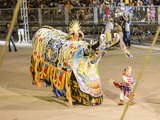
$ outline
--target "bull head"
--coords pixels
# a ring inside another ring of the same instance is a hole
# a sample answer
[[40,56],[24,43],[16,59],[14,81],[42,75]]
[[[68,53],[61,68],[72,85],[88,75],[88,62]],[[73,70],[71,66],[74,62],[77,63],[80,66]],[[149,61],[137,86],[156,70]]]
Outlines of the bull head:
[[90,48],[91,48],[95,51],[99,52],[103,54],[105,50],[106,50],[112,47],[113,46],[118,45],[116,44],[120,44],[120,47],[121,49],[125,54],[128,58],[132,58],[133,56],[132,55],[127,49],[123,41],[121,40],[120,42],[120,35],[118,33],[114,33],[113,40],[111,41],[107,41],[106,43],[106,35],[105,34],[101,34],[100,37],[100,39],[94,44],[92,44]]

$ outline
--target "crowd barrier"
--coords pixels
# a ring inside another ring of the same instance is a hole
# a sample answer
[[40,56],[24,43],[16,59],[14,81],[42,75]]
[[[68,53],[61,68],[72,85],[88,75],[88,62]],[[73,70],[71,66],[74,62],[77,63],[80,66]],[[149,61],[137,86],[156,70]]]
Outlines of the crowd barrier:
[[[48,25],[55,26],[59,26],[64,28],[64,32],[67,28],[69,21],[76,19],[78,19],[82,25],[85,29],[84,31],[88,32],[89,33],[95,33],[95,27],[97,31],[98,29],[98,33],[102,31],[101,30],[100,26],[104,24],[107,20],[105,12],[105,8],[97,7],[74,7],[70,9],[67,9],[63,7],[59,7],[55,8],[28,8],[28,19],[30,30],[31,31],[35,31],[37,30],[37,26]],[[130,13],[131,23],[133,25],[141,25],[145,26],[156,25],[160,24],[160,6],[133,6],[132,8],[128,7],[125,7],[125,8],[114,6],[116,7],[110,7],[109,9],[110,16],[115,16],[119,9],[124,9],[123,14],[129,14],[126,12],[131,11],[132,13],[131,15]],[[9,23],[12,17],[14,9],[12,8],[3,9],[5,8],[1,9],[0,10],[0,26],[5,26],[7,22],[8,23]],[[149,18],[148,14],[148,10],[152,8],[154,8],[155,12],[155,16],[154,20],[150,21]],[[3,31],[1,28],[0,32]]]
[[[95,24],[104,22],[108,19],[105,18],[106,14],[105,13],[105,8],[97,7],[74,7],[70,9],[67,9],[63,7],[58,7],[60,8],[29,8],[28,11],[28,19],[30,24],[35,24],[44,25],[42,24],[55,25],[68,24],[69,21],[73,19],[79,19],[80,22],[86,24],[91,23]],[[139,23],[143,24],[145,23],[156,24],[160,24],[160,7],[158,6],[152,6],[153,9],[154,7],[155,11],[155,18],[151,23],[150,20],[149,22],[147,9],[150,9],[151,7],[151,6],[140,6],[142,7],[133,6],[132,8],[128,8],[126,7],[122,9],[131,9],[132,10],[131,19],[131,23],[134,24]],[[6,22],[10,22],[13,12],[14,9],[10,8],[8,9],[0,9],[0,24],[5,24]],[[117,7],[110,7],[110,15],[113,16],[117,13],[120,8],[120,7],[115,6]],[[127,10],[124,12],[126,13]]]

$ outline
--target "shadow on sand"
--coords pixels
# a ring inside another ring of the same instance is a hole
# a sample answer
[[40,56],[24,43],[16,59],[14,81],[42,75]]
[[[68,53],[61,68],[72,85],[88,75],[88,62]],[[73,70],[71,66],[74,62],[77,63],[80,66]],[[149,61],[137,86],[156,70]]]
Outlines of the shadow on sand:
[[59,97],[61,98],[57,98],[56,96],[32,96],[34,97],[47,102],[54,102],[60,104],[64,106],[69,107],[69,105],[67,99],[63,98]]

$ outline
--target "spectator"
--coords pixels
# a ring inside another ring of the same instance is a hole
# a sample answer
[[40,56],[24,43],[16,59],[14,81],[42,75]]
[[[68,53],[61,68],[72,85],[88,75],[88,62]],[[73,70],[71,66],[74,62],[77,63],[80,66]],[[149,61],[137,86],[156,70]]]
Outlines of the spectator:
[[71,11],[73,7],[73,6],[70,1],[67,1],[65,5],[64,4],[64,8],[68,10],[69,14],[73,13]]
[[85,20],[87,21],[91,20],[92,17],[93,19],[93,15],[91,9],[88,8],[87,10],[87,14],[85,16]]
[[125,26],[124,31],[124,42],[127,47],[130,48],[131,44],[130,43],[130,38],[129,40],[130,36],[130,18],[126,16],[123,16],[125,21],[125,25],[124,28]]
[[70,1],[66,1],[68,2],[64,5],[64,8],[69,9],[69,10],[73,8],[73,7]]
[[134,0],[132,3],[132,6],[137,6],[137,1]]
[[18,37],[19,39],[18,43],[23,42],[24,42],[24,25],[22,24],[24,24],[22,19],[19,19],[18,22]]
[[122,10],[122,7],[118,6],[115,11],[115,15],[114,13],[115,17],[116,18],[117,18],[121,17],[124,13],[125,12],[123,8]]
[[114,22],[113,18],[109,18],[109,20],[106,24],[105,28],[105,32],[104,32],[106,36],[106,42],[111,41],[112,41],[113,31],[113,20]]
[[151,4],[151,6],[147,8],[147,10],[148,22],[155,21],[155,11],[156,13],[154,6],[153,8],[153,4]]
[[125,0],[125,5],[129,5],[130,4],[130,0]]
[[99,8],[99,16],[100,22],[105,22],[103,21],[104,19],[103,20],[104,10],[104,5],[102,3]]
[[118,3],[118,6],[125,7],[125,2],[124,4],[123,0],[119,0],[121,1]]
[[81,7],[81,4],[79,0],[77,0],[73,2],[73,6],[76,7]]
[[[12,31],[8,45],[8,51],[11,52],[12,51],[11,48],[10,44],[12,41],[13,48],[14,46],[14,51],[17,52],[17,49],[14,43],[13,30]],[[6,25],[6,33],[8,33],[10,28],[10,24],[8,22]]]
[[151,0],[143,0],[144,5],[147,6],[151,4],[152,4]]
[[110,6],[109,2],[105,1],[104,4],[104,14],[105,12],[103,19],[103,21],[108,20],[110,17]]

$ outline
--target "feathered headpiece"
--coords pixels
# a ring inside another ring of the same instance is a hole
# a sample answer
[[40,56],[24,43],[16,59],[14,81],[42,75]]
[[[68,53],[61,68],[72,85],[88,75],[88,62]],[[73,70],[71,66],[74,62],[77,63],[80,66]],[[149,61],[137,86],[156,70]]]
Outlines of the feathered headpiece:
[[74,41],[78,41],[80,39],[81,41],[84,37],[84,35],[82,31],[81,32],[81,27],[79,21],[75,20],[73,21],[71,21],[69,25],[69,28],[70,40]]

